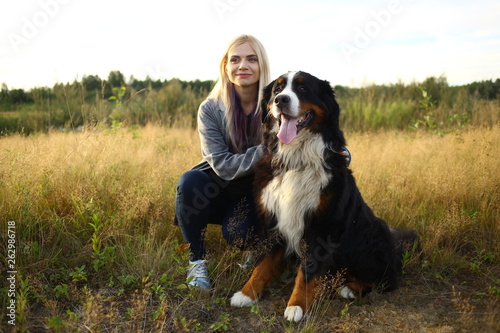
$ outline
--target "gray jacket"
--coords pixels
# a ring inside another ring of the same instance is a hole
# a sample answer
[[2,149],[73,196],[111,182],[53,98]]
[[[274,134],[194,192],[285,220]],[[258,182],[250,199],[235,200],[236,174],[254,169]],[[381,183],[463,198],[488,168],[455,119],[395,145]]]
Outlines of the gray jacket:
[[213,99],[206,99],[200,106],[198,112],[198,130],[200,138],[203,160],[192,169],[201,170],[208,170],[212,169],[220,178],[229,181],[252,174],[255,163],[259,160],[263,153],[263,149],[262,145],[254,146],[249,148],[243,153],[239,154],[231,151],[226,125],[225,112],[225,108],[223,104]]

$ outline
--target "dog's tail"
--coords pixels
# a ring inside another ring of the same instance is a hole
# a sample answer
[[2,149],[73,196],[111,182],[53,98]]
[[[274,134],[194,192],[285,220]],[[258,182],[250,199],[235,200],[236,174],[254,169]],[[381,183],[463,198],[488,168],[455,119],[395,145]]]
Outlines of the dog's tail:
[[401,270],[403,266],[403,261],[408,259],[412,256],[420,253],[420,248],[419,239],[415,231],[411,230],[404,230],[392,228],[390,229],[395,241],[395,256],[397,259],[398,266],[398,270]]

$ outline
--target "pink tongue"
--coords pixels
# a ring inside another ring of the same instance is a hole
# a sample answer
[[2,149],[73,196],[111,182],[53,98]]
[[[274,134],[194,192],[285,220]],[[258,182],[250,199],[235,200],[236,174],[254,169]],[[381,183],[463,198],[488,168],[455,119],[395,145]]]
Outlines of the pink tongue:
[[278,133],[277,136],[281,142],[285,144],[289,144],[297,135],[297,126],[298,118],[296,118],[288,119],[283,116],[281,118],[281,125]]

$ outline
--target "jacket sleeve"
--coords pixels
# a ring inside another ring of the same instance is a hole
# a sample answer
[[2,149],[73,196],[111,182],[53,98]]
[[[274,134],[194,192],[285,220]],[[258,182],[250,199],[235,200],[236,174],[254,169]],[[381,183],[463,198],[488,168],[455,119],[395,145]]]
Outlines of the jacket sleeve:
[[263,153],[263,147],[260,145],[248,148],[245,153],[239,154],[235,154],[230,151],[228,139],[226,136],[226,129],[223,112],[220,109],[216,100],[206,100],[200,106],[198,113],[198,130],[200,138],[201,148],[203,158],[211,167],[217,175],[223,179],[228,181],[252,174],[255,163],[259,160]]

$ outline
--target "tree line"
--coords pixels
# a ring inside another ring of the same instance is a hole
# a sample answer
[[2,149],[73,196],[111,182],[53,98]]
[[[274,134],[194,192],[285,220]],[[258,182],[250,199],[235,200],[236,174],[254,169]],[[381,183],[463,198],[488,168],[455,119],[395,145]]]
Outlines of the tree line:
[[[98,124],[115,125],[142,125],[153,123],[164,126],[195,126],[198,106],[211,90],[215,82],[211,80],[184,81],[176,78],[169,80],[154,80],[148,77],[142,81],[131,76],[128,81],[120,71],[111,71],[105,80],[96,75],[85,75],[81,80],[70,83],[58,83],[51,87],[37,87],[25,92],[22,88],[9,90],[4,83],[0,92],[0,134],[21,132],[26,134],[57,129],[74,129]],[[409,84],[399,83],[388,85],[372,85],[361,88],[351,88],[344,86],[335,86],[336,95],[343,110],[342,119],[344,128],[355,130],[365,130],[385,128],[403,129],[431,116],[435,124],[426,124],[430,127],[459,119],[475,125],[494,125],[498,120],[500,93],[500,79],[477,82],[461,86],[450,86],[445,77],[430,77],[420,83],[416,82]]]

